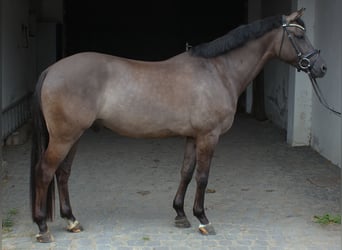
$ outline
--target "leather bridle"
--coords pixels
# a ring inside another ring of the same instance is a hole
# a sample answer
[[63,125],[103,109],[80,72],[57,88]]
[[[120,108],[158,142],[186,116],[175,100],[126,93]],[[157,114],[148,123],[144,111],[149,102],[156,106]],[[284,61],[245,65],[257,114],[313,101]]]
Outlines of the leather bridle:
[[287,22],[284,16],[282,25],[283,31],[282,39],[278,54],[280,58],[280,56],[284,41],[285,32],[290,42],[295,51],[297,56],[297,60],[296,67],[298,71],[302,71],[308,74],[313,88],[316,95],[320,103],[326,108],[337,116],[341,117],[341,112],[339,112],[330,107],[324,97],[317,83],[316,78],[312,75],[311,70],[318,59],[316,58],[312,63],[310,59],[314,56],[320,54],[320,50],[314,49],[305,54],[301,50],[297,44],[294,38],[292,33],[288,31],[287,27],[293,27],[298,28],[305,32],[306,31],[305,27],[295,23],[287,23]]
[[279,57],[283,46],[285,36],[285,32],[290,42],[296,53],[298,59],[297,62],[296,67],[298,71],[303,71],[307,73],[310,73],[311,68],[313,67],[316,62],[316,60],[315,59],[312,63],[310,59],[314,56],[318,54],[320,54],[320,50],[316,49],[314,49],[305,54],[301,51],[300,47],[297,44],[294,38],[292,33],[288,31],[287,27],[293,27],[306,31],[306,29],[302,26],[298,24],[294,23],[287,23],[285,17],[282,26],[283,30],[283,34],[281,44],[279,50]]

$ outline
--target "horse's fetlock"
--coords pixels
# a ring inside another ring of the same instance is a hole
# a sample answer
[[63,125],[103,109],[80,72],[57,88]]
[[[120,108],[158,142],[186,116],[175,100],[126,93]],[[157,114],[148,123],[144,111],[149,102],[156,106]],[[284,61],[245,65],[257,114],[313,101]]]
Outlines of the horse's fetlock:
[[60,214],[63,219],[72,220],[74,221],[75,219],[72,213],[71,207],[65,205],[64,207],[60,209]]
[[198,218],[203,216],[204,214],[204,209],[202,208],[194,208],[193,211],[193,215]]
[[47,220],[46,219],[46,215],[42,212],[36,212],[33,218],[34,222],[35,222],[39,224],[43,221]]
[[174,199],[173,204],[173,208],[177,211],[183,211],[184,207],[184,202],[182,198],[181,197],[177,197],[177,195]]

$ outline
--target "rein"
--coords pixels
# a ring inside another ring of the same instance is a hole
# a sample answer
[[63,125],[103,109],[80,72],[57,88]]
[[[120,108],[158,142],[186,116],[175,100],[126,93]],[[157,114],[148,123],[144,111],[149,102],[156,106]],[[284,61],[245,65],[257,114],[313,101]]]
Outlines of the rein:
[[341,117],[341,112],[339,112],[330,107],[326,101],[317,83],[316,78],[312,77],[311,73],[309,72],[307,73],[311,81],[312,85],[312,86],[317,97],[319,101],[323,106],[334,114],[338,116],[339,117]]
[[310,58],[314,56],[315,55],[320,53],[320,50],[314,49],[308,53],[307,54],[303,54],[297,45],[294,39],[293,40],[293,36],[287,29],[287,27],[295,27],[305,31],[304,27],[298,24],[293,23],[287,24],[285,19],[284,21],[283,19],[283,34],[281,43],[278,54],[280,58],[280,56],[284,41],[285,35],[285,31],[286,33],[288,38],[296,52],[298,60],[296,67],[298,71],[303,71],[308,74],[310,80],[315,93],[320,103],[327,109],[339,117],[341,117],[341,112],[339,112],[330,107],[324,97],[319,87],[315,77],[312,76],[310,70],[314,65],[315,64],[317,59],[311,64]]

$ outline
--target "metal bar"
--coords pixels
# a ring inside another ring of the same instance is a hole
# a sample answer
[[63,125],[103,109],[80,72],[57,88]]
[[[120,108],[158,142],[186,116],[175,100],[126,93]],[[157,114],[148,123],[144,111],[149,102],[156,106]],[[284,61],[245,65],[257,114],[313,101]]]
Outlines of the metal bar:
[[4,109],[2,112],[2,137],[3,141],[5,139],[17,129],[21,126],[30,118],[31,114],[30,110],[31,104],[31,98],[32,94],[28,94]]

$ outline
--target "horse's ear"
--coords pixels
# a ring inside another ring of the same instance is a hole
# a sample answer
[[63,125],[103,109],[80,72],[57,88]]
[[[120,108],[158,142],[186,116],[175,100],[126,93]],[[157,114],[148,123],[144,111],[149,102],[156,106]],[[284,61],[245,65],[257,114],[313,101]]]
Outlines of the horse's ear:
[[290,23],[296,20],[302,16],[304,14],[305,8],[301,8],[300,10],[294,12],[288,16],[286,16],[287,23]]

